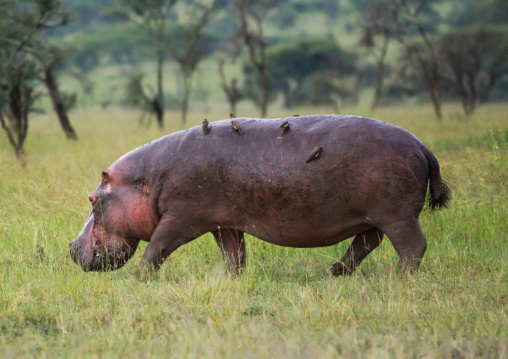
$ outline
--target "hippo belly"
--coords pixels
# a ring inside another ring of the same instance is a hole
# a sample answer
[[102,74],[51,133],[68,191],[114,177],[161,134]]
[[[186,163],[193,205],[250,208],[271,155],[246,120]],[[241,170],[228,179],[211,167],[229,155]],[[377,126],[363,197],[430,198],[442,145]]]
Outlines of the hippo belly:
[[[222,130],[217,123],[206,139],[212,143],[221,143],[220,147],[200,145],[200,133],[189,135],[187,142],[198,148],[196,152],[205,155],[193,157],[190,162],[194,164],[184,177],[176,181],[197,184],[197,188],[214,198],[212,207],[220,208],[221,218],[216,218],[214,209],[211,217],[195,219],[199,221],[209,221],[209,228],[234,228],[274,244],[296,247],[315,247],[332,245],[376,226],[388,216],[418,215],[424,203],[429,173],[428,163],[417,139],[406,131],[378,121],[354,118],[345,118],[340,121],[335,118],[327,118],[314,122],[309,118],[302,117],[293,123],[289,132],[283,136],[276,136],[277,120],[273,125],[272,136],[267,136],[266,121],[253,119],[242,121],[245,137],[252,131],[250,140],[236,134],[228,144],[213,137],[222,135],[220,130],[229,131],[228,124]],[[305,163],[310,151],[317,146],[323,147],[319,159]],[[194,196],[193,188],[187,195],[187,199]],[[205,201],[195,200],[198,206]],[[190,201],[181,201],[187,206]],[[184,147],[180,151],[191,150]]]

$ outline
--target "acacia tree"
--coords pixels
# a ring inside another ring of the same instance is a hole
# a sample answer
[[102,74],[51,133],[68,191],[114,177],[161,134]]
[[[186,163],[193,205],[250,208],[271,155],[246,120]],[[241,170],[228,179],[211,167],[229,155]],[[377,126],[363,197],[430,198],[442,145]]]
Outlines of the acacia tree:
[[[240,42],[238,37],[233,35],[225,39],[220,45],[220,54],[218,58],[218,70],[221,86],[227,98],[230,108],[230,113],[237,114],[237,103],[242,99],[242,94],[238,87],[238,80],[235,76],[228,80],[226,72],[226,64],[235,64],[241,54],[242,48],[242,43]],[[226,12],[226,16],[230,15]]]
[[[32,61],[18,54],[13,54],[6,50],[2,46],[0,58],[0,77],[1,81],[0,86],[0,102],[2,106],[0,109],[0,123],[8,138],[17,158],[23,160],[25,156],[24,144],[28,131],[28,116],[32,109],[34,103],[38,96],[35,90],[35,84],[38,74],[38,70],[36,64]],[[10,123],[7,123],[8,116]]]
[[375,1],[369,1],[367,7],[364,11],[360,25],[362,32],[362,36],[360,41],[360,45],[366,48],[369,54],[375,58],[376,62],[376,82],[374,95],[371,107],[372,111],[376,109],[379,103],[381,97],[385,74],[385,62],[389,44],[391,40],[397,37],[398,31],[397,21],[398,19],[398,7],[390,0],[379,0]]
[[[238,88],[238,80],[234,77],[228,82],[225,71],[226,57],[227,56],[223,56],[218,59],[218,70],[221,82],[221,86],[226,95],[230,108],[230,113],[237,113],[236,108],[237,110],[237,103],[242,99],[242,95]],[[228,59],[234,63],[235,59]]]
[[148,114],[148,120],[147,124],[149,124],[151,119],[151,114],[155,114],[156,118],[162,109],[158,105],[157,96],[153,96],[154,92],[150,87],[146,88],[143,83],[144,74],[138,71],[133,71],[128,76],[125,89],[125,99],[126,105],[143,110],[140,119],[140,124],[143,124]]
[[38,62],[40,70],[40,80],[45,86],[49,95],[59,122],[67,138],[77,140],[77,135],[69,120],[68,112],[75,103],[75,95],[62,91],[59,86],[56,72],[56,68],[62,64],[64,56],[64,52],[63,48],[49,43],[45,36],[41,36],[41,31],[46,31],[50,29],[67,25],[71,16],[69,13],[58,0],[31,0],[24,3],[32,3],[36,5],[35,9],[28,13],[21,13],[17,20],[23,24],[25,33],[31,33],[35,28],[37,32],[30,40],[24,44],[22,51],[26,53]]
[[258,84],[261,92],[259,103],[262,117],[266,117],[269,100],[269,84],[266,63],[266,53],[267,43],[263,29],[265,19],[270,12],[283,4],[285,0],[262,0],[258,1],[242,0],[234,0],[233,4],[237,12],[239,20],[239,27],[237,35],[247,48],[251,65],[255,69],[258,79]]
[[[25,153],[23,145],[27,135],[29,114],[32,109],[34,102],[41,94],[36,90],[38,81],[41,81],[41,74],[45,73],[46,68],[44,60],[48,57],[48,45],[41,33],[42,30],[65,25],[68,21],[68,15],[57,0],[31,0],[23,1],[9,0],[0,2],[0,32],[3,36],[0,40],[0,122],[18,158],[23,158]],[[56,81],[53,74],[53,89],[58,91]],[[12,125],[8,125],[6,118],[9,117]],[[74,132],[67,117],[68,127]]]
[[154,42],[154,50],[156,57],[157,67],[156,71],[157,93],[156,98],[153,99],[154,106],[152,110],[156,116],[157,122],[160,128],[164,128],[164,101],[163,78],[163,68],[164,62],[167,52],[167,44],[170,35],[168,31],[169,25],[175,18],[174,7],[179,0],[117,0],[111,11],[115,16],[132,22],[147,32]]
[[183,91],[181,104],[182,124],[186,124],[189,100],[192,90],[193,76],[203,58],[214,51],[216,41],[213,37],[204,33],[204,30],[210,21],[217,8],[218,1],[214,0],[211,4],[207,5],[203,2],[192,2],[187,5],[184,22],[175,24],[171,29],[171,34],[167,43],[170,54],[179,65],[183,79]]
[[[397,18],[398,32],[403,35],[398,37],[399,41],[403,44],[406,63],[410,62],[412,57],[416,56],[411,52],[418,46],[415,65],[418,66],[426,82],[437,118],[441,121],[442,117],[441,104],[442,106],[441,89],[441,73],[439,57],[437,52],[436,43],[437,42],[434,36],[436,13],[431,5],[434,0],[391,0],[398,12]],[[415,45],[414,36],[409,37],[404,35],[412,35],[415,33],[420,39],[420,45]]]
[[68,115],[68,111],[74,106],[76,97],[75,94],[71,94],[60,90],[55,73],[55,68],[62,63],[61,49],[57,47],[52,47],[47,49],[41,60],[42,70],[42,80],[46,87],[61,126],[68,139],[77,139],[77,135],[70,122]]
[[[368,19],[365,23],[363,45],[374,46],[372,36],[376,34],[382,37],[381,45],[377,57],[378,76],[375,95],[373,103],[373,109],[377,106],[381,92],[384,64],[387,49],[390,38],[395,37],[402,46],[402,52],[401,61],[403,72],[409,69],[420,73],[423,77],[430,95],[434,110],[438,119],[442,120],[441,103],[441,73],[439,57],[437,50],[437,40],[434,35],[438,16],[432,5],[437,0],[377,0],[375,1],[359,1],[359,3],[366,6]],[[369,17],[369,9],[375,9]]]
[[508,65],[506,60],[508,56],[508,30],[503,27],[488,27],[482,26],[450,31],[441,37],[440,51],[443,56],[444,69],[443,73],[444,81],[448,82],[460,98],[466,116],[470,116],[475,110],[478,104],[487,101],[490,92],[498,80],[508,73]]
[[[267,52],[267,67],[269,74],[269,79],[272,84],[269,92],[281,91],[284,97],[284,104],[286,108],[290,108],[309,100],[310,97],[319,92],[319,89],[329,89],[330,93],[326,95],[322,92],[320,96],[324,98],[328,95],[344,99],[345,91],[339,91],[340,87],[345,88],[343,81],[346,76],[357,72],[355,55],[341,48],[332,38],[300,39],[286,42],[270,47]],[[310,103],[318,103],[316,98]],[[327,105],[334,101],[326,100]],[[319,73],[325,76],[317,75]]]

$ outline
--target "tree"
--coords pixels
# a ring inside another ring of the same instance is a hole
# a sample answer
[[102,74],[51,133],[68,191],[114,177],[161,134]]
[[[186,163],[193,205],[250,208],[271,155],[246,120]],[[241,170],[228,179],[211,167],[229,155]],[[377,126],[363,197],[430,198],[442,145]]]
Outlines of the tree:
[[230,20],[231,18],[235,18],[237,14],[237,9],[233,6],[224,6],[221,12],[219,12],[218,17],[213,25],[215,27],[214,32],[220,35],[220,41],[218,45],[218,54],[217,59],[218,71],[221,87],[225,94],[229,105],[229,113],[237,114],[237,105],[240,100],[244,98],[244,93],[239,87],[239,81],[237,77],[233,77],[229,79],[226,69],[236,64],[242,53],[243,47],[243,39],[238,36],[238,23]]
[[[163,79],[163,69],[164,61],[167,51],[167,46],[169,35],[168,28],[170,22],[174,20],[175,16],[173,9],[178,0],[118,0],[111,11],[115,16],[132,22],[147,32],[153,40],[157,64],[156,74],[157,90],[157,95],[156,100],[157,104],[154,108],[154,112],[156,116],[157,122],[160,128],[164,128],[164,102]],[[161,111],[155,111],[156,108]]]
[[53,107],[58,118],[61,126],[68,139],[77,139],[77,135],[71,124],[68,115],[68,111],[75,105],[76,95],[60,91],[55,73],[55,68],[62,63],[61,49],[57,47],[52,47],[45,50],[46,57],[41,60],[43,76],[42,75],[42,80],[45,84],[53,104]]
[[142,110],[142,114],[140,120],[142,124],[147,114],[154,114],[158,119],[158,115],[162,109],[158,107],[159,103],[157,100],[157,96],[152,89],[150,96],[142,83],[145,74],[135,71],[128,75],[128,80],[126,84],[126,104],[135,108],[138,108]]
[[381,92],[384,75],[384,63],[388,45],[391,38],[396,38],[402,46],[401,67],[400,73],[419,71],[424,78],[437,118],[442,120],[441,105],[441,79],[439,58],[436,47],[437,41],[433,35],[436,31],[438,20],[438,13],[433,6],[438,0],[357,0],[354,5],[368,17],[363,24],[363,35],[361,43],[365,47],[375,48],[374,35],[381,35],[382,40],[376,55],[378,71],[377,70],[376,90],[372,106],[373,108],[377,106]]
[[340,11],[340,0],[324,0],[323,4],[324,6],[324,10],[327,20],[327,25],[328,33],[332,35],[332,31],[334,23],[337,19]]
[[[282,43],[271,47],[267,52],[267,68],[272,92],[281,91],[284,96],[284,104],[286,108],[290,108],[307,100],[314,88],[321,88],[338,89],[338,83],[341,77],[354,73],[356,69],[355,63],[356,59],[355,55],[342,49],[333,38],[327,37],[325,38],[302,39]],[[313,76],[317,73],[325,73],[325,77]],[[306,82],[306,90],[302,88]],[[317,104],[317,100],[311,102]],[[331,104],[330,100],[325,104]],[[325,81],[326,77],[330,81]],[[335,95],[338,91],[333,91]]]
[[266,68],[266,50],[267,44],[263,29],[263,23],[269,12],[283,4],[284,0],[264,0],[260,1],[240,0],[234,0],[233,3],[237,12],[240,24],[238,31],[238,36],[247,48],[250,62],[256,73],[257,77],[257,84],[261,92],[259,102],[261,113],[261,117],[266,117],[269,100],[269,85],[268,76]]
[[237,103],[242,99],[242,94],[238,88],[238,82],[237,78],[232,78],[231,81],[227,81],[225,70],[226,59],[234,63],[235,59],[227,56],[221,56],[218,61],[218,70],[221,82],[221,86],[226,95],[230,108],[230,113],[237,114]]
[[[428,88],[436,116],[442,121],[442,115],[441,106],[442,102],[441,95],[441,76],[438,55],[436,47],[436,41],[432,34],[435,30],[437,13],[430,4],[433,0],[391,0],[395,9],[398,13],[396,18],[397,22],[399,36],[396,38],[405,46],[403,60],[406,64],[410,63],[411,59],[415,58],[416,62],[413,63],[421,70]],[[413,34],[417,36],[422,40],[419,43],[415,42]],[[412,51],[417,51],[413,55]]]
[[465,27],[479,25],[506,25],[508,22],[508,2],[505,0],[484,0],[480,1],[476,0],[452,0],[449,2],[454,2],[454,11],[449,16],[449,23],[453,26]]
[[443,75],[445,79],[452,87],[460,98],[466,116],[472,115],[478,103],[486,102],[490,92],[494,86],[502,77],[508,73],[508,65],[506,60],[508,56],[508,29],[504,27],[489,27],[482,26],[453,30],[441,36],[440,51],[443,57],[444,67]]
[[217,41],[214,37],[204,33],[204,29],[210,21],[214,12],[217,8],[217,0],[215,0],[208,6],[203,2],[191,2],[187,7],[186,19],[184,23],[176,23],[171,29],[171,34],[167,43],[170,54],[179,65],[183,79],[183,92],[181,104],[182,118],[182,125],[186,124],[189,100],[192,89],[192,83],[194,74],[203,58],[215,50]]
[[397,36],[398,30],[397,22],[398,12],[397,8],[391,0],[379,0],[375,1],[369,1],[363,11],[360,24],[362,31],[362,36],[360,41],[360,45],[366,48],[369,53],[376,59],[376,81],[374,97],[370,109],[375,110],[379,103],[381,97],[384,79],[385,67],[385,62],[389,44],[391,40]]
[[[46,60],[51,57],[48,44],[41,31],[65,25],[69,21],[69,16],[58,0],[8,0],[0,3],[0,32],[4,35],[0,40],[0,119],[2,128],[6,133],[17,157],[23,159],[25,152],[23,147],[28,131],[28,120],[35,101],[41,94],[37,89],[37,82],[41,81],[41,76],[44,76],[44,81],[51,80],[51,86],[48,91],[54,91],[51,95],[54,102],[63,103],[62,97],[56,98],[55,93],[59,94],[53,70]],[[7,113],[6,108],[14,126],[8,126],[6,122]],[[67,133],[71,130],[75,134],[66,117]],[[62,106],[60,110],[64,111],[66,107]]]
[[339,113],[339,102],[343,105],[349,100],[355,101],[356,92],[352,88],[344,85],[344,81],[338,77],[336,73],[327,70],[320,72],[316,72],[307,77],[302,86],[302,89],[306,96],[302,99],[301,103],[307,103],[314,106],[326,105],[327,106],[332,106],[335,113]]
[[436,74],[436,64],[442,63],[435,59],[421,41],[406,41],[399,55],[398,61],[399,67],[396,78],[397,81],[405,83],[400,87],[404,88],[404,92],[415,94],[430,90],[431,98],[433,102],[437,117],[441,119],[440,115],[441,101],[441,77],[437,80],[435,76],[441,76],[441,73]]
[[[0,86],[0,123],[8,138],[17,158],[24,161],[25,153],[24,144],[28,131],[28,116],[38,95],[35,91],[35,83],[38,75],[38,71],[36,63],[26,58],[21,54],[11,52],[2,47],[0,58],[0,77],[1,81]],[[9,115],[12,125],[8,126],[6,119]]]

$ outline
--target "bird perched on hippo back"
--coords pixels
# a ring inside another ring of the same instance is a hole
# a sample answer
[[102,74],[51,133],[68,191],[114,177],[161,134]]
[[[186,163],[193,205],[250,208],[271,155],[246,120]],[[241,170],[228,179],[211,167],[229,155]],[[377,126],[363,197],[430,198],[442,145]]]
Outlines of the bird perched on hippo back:
[[240,124],[237,120],[233,120],[231,124],[234,132],[238,132],[239,134],[243,134],[243,130]]
[[202,129],[205,134],[208,134],[209,133],[212,126],[211,126],[206,118],[205,118],[202,123]]
[[286,120],[284,121],[283,122],[280,127],[281,129],[281,136],[284,136],[285,133],[290,130],[289,122]]
[[316,146],[311,152],[310,156],[309,157],[305,162],[306,163],[308,163],[314,160],[319,158],[322,152],[322,147]]

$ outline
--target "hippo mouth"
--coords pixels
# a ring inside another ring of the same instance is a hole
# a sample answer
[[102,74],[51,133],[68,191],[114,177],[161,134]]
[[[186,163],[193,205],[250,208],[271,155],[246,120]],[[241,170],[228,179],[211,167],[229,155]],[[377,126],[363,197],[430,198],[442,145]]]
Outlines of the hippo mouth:
[[93,251],[86,253],[81,253],[77,248],[71,246],[70,249],[71,256],[74,262],[80,266],[86,272],[92,271],[103,272],[117,270],[124,266],[127,261],[134,255],[137,246],[132,247],[128,246],[126,249],[120,250],[109,250],[104,247],[96,247]]
[[127,261],[134,255],[135,249],[130,247],[126,250],[120,251],[108,251],[103,249],[93,252],[93,258],[90,264],[86,267],[82,265],[82,267],[85,272],[90,271],[111,271],[119,269],[124,266]]

